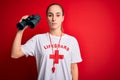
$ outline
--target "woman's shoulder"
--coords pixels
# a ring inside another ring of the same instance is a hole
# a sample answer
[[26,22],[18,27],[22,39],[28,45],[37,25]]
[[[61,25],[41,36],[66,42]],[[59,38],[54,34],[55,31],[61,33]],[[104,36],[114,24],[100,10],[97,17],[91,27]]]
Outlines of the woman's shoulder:
[[76,37],[74,37],[74,36],[69,34],[65,34],[66,38],[71,39],[69,40],[77,41]]
[[46,36],[47,35],[47,31],[46,33],[40,33],[33,36],[35,37]]
[[46,33],[42,33],[34,35],[33,38],[42,38],[46,37],[47,33],[46,31]]

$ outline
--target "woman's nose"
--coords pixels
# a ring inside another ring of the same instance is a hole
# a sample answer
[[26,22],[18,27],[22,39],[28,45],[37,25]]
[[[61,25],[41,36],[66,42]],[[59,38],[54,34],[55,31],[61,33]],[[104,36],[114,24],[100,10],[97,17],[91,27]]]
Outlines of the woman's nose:
[[55,21],[56,19],[54,15],[52,18],[52,21]]

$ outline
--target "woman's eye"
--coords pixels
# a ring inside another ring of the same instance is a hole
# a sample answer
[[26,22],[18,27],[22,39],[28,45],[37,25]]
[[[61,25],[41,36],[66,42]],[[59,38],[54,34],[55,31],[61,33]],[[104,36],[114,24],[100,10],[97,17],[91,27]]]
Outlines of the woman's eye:
[[51,17],[53,15],[48,15],[48,17]]
[[57,15],[58,18],[60,15]]

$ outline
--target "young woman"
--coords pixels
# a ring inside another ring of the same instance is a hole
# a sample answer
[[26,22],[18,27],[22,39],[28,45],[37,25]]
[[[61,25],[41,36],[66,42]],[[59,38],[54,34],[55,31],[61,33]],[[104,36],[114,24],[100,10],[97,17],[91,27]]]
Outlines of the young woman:
[[[77,41],[74,37],[64,33],[62,30],[62,23],[64,20],[64,11],[61,5],[55,3],[50,5],[49,5],[46,11],[47,20],[50,27],[50,31],[45,33],[36,35],[29,40],[23,45],[21,45],[21,41],[24,30],[28,27],[26,27],[22,30],[18,30],[14,41],[13,44],[11,57],[13,58],[17,58],[21,57],[25,55],[26,56],[34,56],[36,60],[38,73],[38,80],[78,80],[78,70],[77,63],[82,61],[80,54],[79,46]],[[21,20],[20,21],[23,19],[25,19],[29,16],[23,16]]]

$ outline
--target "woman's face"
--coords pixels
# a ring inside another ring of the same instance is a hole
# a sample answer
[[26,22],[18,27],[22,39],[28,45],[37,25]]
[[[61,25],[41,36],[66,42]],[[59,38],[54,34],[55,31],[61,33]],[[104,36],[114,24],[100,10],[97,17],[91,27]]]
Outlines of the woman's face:
[[61,7],[57,5],[53,5],[48,9],[47,16],[48,23],[51,29],[59,29],[57,28],[61,29],[61,26],[64,19],[63,13]]

